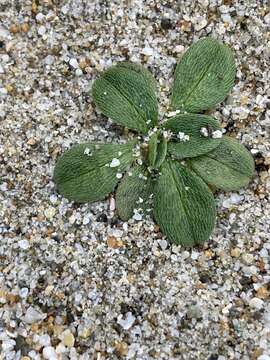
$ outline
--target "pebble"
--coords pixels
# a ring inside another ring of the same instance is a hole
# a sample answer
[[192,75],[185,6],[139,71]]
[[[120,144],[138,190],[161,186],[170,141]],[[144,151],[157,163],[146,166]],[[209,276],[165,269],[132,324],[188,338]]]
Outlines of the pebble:
[[254,258],[252,254],[247,253],[243,253],[241,257],[243,262],[247,265],[253,264],[252,263]]
[[90,215],[85,215],[83,219],[83,225],[86,225],[90,223]]
[[117,321],[120,326],[125,330],[129,330],[132,326],[134,323],[136,319],[131,312],[129,312],[124,316],[124,318],[122,314],[119,315]]
[[49,220],[52,220],[55,215],[56,211],[57,210],[53,207],[48,207],[50,208],[45,209],[44,213],[45,217]]
[[16,341],[12,339],[6,339],[8,340],[4,340],[2,343],[2,347],[1,345],[3,351],[5,351],[13,349],[16,344]]
[[21,288],[19,292],[19,296],[22,298],[27,298],[27,297],[29,293],[29,289],[27,288]]
[[154,52],[152,48],[148,47],[144,47],[146,48],[143,48],[142,53],[143,54],[147,56],[152,56]]
[[109,166],[112,168],[117,167],[120,165],[120,160],[116,158],[113,158]]
[[267,25],[270,25],[270,12],[268,12],[266,16],[265,14],[264,20]]
[[71,58],[69,61],[70,66],[74,68],[75,69],[79,68],[79,64],[76,58]]
[[197,305],[193,305],[189,306],[189,307],[187,311],[187,317],[192,319],[192,318],[196,319],[200,319],[202,316],[202,312],[199,306]]
[[256,359],[259,360],[270,360],[270,356],[269,356],[265,354],[261,355]]
[[174,49],[175,52],[177,53],[181,53],[185,51],[185,47],[181,45],[176,45]]
[[139,212],[138,212],[134,213],[134,214],[132,218],[137,221],[141,221],[143,217],[142,216]]
[[78,78],[79,77],[83,75],[83,71],[82,70],[78,68],[78,69],[75,70],[75,74]]
[[38,341],[40,345],[46,347],[51,345],[51,340],[49,335],[47,334],[46,334],[39,336],[39,337]]
[[166,250],[166,247],[167,249],[168,244],[166,240],[159,240],[158,242],[162,250]]
[[116,203],[114,197],[110,197],[109,204],[109,209],[111,212],[115,211],[116,207]]
[[241,252],[241,249],[237,248],[233,248],[231,251],[231,256],[234,257],[239,258],[241,254],[242,250]]
[[61,338],[64,345],[69,348],[73,347],[75,340],[74,336],[69,329],[65,331],[61,334]]
[[115,249],[123,247],[123,242],[122,240],[117,238],[114,236],[109,236],[107,239],[107,243],[108,247]]
[[24,321],[29,324],[33,324],[42,320],[46,318],[47,315],[43,313],[42,313],[34,308],[30,306],[27,310],[26,313],[24,317]]
[[194,27],[195,31],[199,31],[206,27],[208,23],[206,19],[201,17],[200,17],[196,19],[195,22]]
[[21,240],[19,241],[18,242],[18,246],[23,250],[27,250],[30,246],[29,242],[27,241],[29,240]]
[[47,346],[46,348],[45,346],[42,352],[43,355],[45,359],[52,360],[58,360],[58,358],[57,354],[55,350],[52,346]]
[[38,22],[42,22],[43,21],[45,17],[44,15],[45,14],[39,13],[36,15],[36,19]]
[[37,30],[39,35],[41,36],[45,35],[46,31],[46,27],[42,25],[37,29],[39,30]]
[[264,305],[263,299],[262,301],[260,298],[255,297],[251,299],[249,303],[249,306],[258,310],[262,309]]

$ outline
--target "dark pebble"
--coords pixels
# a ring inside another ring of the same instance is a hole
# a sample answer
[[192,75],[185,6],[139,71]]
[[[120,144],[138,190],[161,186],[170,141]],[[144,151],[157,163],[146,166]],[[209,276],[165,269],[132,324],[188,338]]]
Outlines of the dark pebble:
[[105,214],[100,214],[97,218],[96,220],[99,222],[107,222],[108,220],[107,215]]
[[219,356],[218,354],[211,354],[209,358],[206,360],[217,360]]
[[165,30],[167,30],[172,29],[173,25],[170,19],[166,18],[163,18],[161,21],[161,28]]
[[15,350],[15,351],[19,351],[20,349],[22,357],[23,356],[26,356],[30,350],[25,338],[22,336],[20,335],[19,334],[15,340],[16,341]]
[[199,274],[199,276],[200,282],[205,283],[209,282],[211,280],[209,274],[207,272],[203,272]]

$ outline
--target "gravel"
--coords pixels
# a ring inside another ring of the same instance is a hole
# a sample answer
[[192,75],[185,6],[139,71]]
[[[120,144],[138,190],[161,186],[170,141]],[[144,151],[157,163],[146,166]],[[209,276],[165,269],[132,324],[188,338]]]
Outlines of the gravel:
[[[270,126],[269,77],[270,44],[269,39],[270,15],[268,1],[212,0],[184,1],[167,0],[101,1],[96,0],[44,1],[30,0],[20,1],[0,0],[0,305],[0,348],[2,359],[147,359],[270,360],[270,277],[269,273],[270,231],[269,175],[270,155],[269,130]],[[169,244],[156,225],[150,220],[132,219],[124,223],[116,217],[114,196],[102,202],[81,205],[67,201],[56,193],[52,179],[53,169],[57,158],[73,144],[91,141],[124,143],[125,135],[122,128],[111,123],[94,107],[90,91],[93,82],[100,72],[120,60],[138,61],[150,69],[158,80],[161,117],[166,113],[174,68],[179,58],[194,41],[208,35],[223,41],[233,49],[237,64],[237,79],[233,90],[224,103],[210,112],[222,123],[223,129],[251,150],[255,160],[257,173],[248,188],[232,193],[217,193],[218,218],[215,231],[211,239],[201,247],[189,250]]]

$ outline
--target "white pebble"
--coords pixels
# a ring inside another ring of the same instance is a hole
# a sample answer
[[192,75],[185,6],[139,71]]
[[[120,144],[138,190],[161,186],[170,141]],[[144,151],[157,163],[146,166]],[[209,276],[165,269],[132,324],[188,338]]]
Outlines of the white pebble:
[[32,324],[42,320],[46,318],[47,315],[38,311],[34,308],[33,307],[29,307],[26,312],[26,313],[24,317],[24,321],[29,324]]
[[153,54],[153,49],[149,47],[145,47],[142,51],[142,55],[143,54],[147,56],[152,56]]
[[268,12],[267,15],[265,15],[264,19],[266,24],[269,25],[270,25],[270,12]]
[[76,68],[75,74],[78,78],[79,77],[83,75],[83,71],[79,68],[77,70]]
[[216,139],[221,138],[222,138],[222,134],[223,135],[221,130],[217,130],[212,133],[212,138]]
[[2,350],[6,352],[12,350],[16,344],[16,341],[12,339],[7,339],[2,342],[2,347],[1,345]]
[[116,207],[115,199],[112,197],[111,196],[109,203],[109,209],[110,211],[114,211]]
[[42,26],[39,27],[37,31],[40,36],[43,36],[46,32],[46,27],[42,25]]
[[204,127],[200,129],[201,136],[202,134],[204,137],[208,137],[209,135],[207,128]]
[[246,253],[245,252],[242,256],[242,261],[247,265],[253,264],[252,263],[254,258],[252,254]]
[[61,11],[65,16],[69,11],[69,5],[68,4],[64,5],[61,9]]
[[223,21],[224,22],[231,23],[232,20],[230,15],[228,14],[222,14],[221,17]]
[[243,197],[242,197],[236,193],[232,193],[230,199],[232,204],[238,204],[242,201]]
[[38,13],[36,16],[36,20],[39,22],[42,22],[44,18],[44,15],[42,13]]
[[188,134],[187,136],[184,132],[178,132],[177,137],[180,141],[184,142],[189,141],[190,138]]
[[29,291],[29,289],[27,288],[21,288],[19,292],[19,296],[22,298],[27,298]]
[[109,166],[112,168],[117,167],[121,164],[120,163],[119,159],[115,158],[113,158]]
[[19,242],[18,240],[18,245],[21,249],[25,250],[29,248],[30,246],[29,242],[27,241],[29,240],[20,240]]
[[3,193],[4,192],[8,190],[7,184],[8,183],[4,182],[0,185],[0,189]]
[[198,259],[199,255],[199,253],[195,251],[192,251],[191,255],[191,259],[196,260]]
[[142,219],[142,215],[138,212],[135,212],[133,216],[133,219],[139,221],[143,220]]
[[167,248],[168,244],[166,240],[159,240],[158,242],[162,250],[165,250]]
[[90,219],[89,215],[85,215],[83,219],[83,225],[85,225],[89,224],[90,220]]
[[127,330],[131,328],[135,320],[135,318],[132,314],[131,312],[128,312],[125,317],[126,318],[123,318],[123,314],[119,315],[117,321],[120,326],[124,329]]
[[44,214],[47,219],[50,220],[53,218],[56,212],[56,209],[52,207],[48,207],[50,208],[45,209]]
[[8,92],[6,88],[5,87],[1,87],[0,90],[0,95],[6,95]]
[[195,31],[199,31],[206,27],[208,22],[207,21],[205,18],[199,17],[196,22],[194,26]]
[[260,355],[257,359],[258,360],[270,360],[270,356],[263,354],[264,355]]
[[92,154],[91,150],[87,147],[86,147],[84,151],[84,154],[88,156],[91,156]]
[[168,117],[173,117],[180,113],[180,110],[176,110],[174,111],[169,112],[165,115]]
[[116,176],[118,179],[121,179],[123,175],[121,174],[123,173],[117,173]]
[[181,45],[177,45],[177,47],[176,45],[174,49],[176,53],[180,53],[184,51],[185,49],[185,47]]
[[77,69],[79,66],[78,62],[76,58],[71,58],[69,61],[70,66],[74,68],[75,69]]
[[56,204],[57,202],[57,198],[58,200],[57,195],[54,194],[50,196],[50,201],[52,204]]
[[255,297],[251,299],[249,303],[249,306],[258,310],[260,310],[264,305],[264,304],[263,300],[260,299],[256,297]]
[[50,336],[47,334],[43,334],[45,335],[41,335],[38,340],[39,344],[46,347],[46,346],[50,346],[51,342]]
[[43,355],[45,359],[52,360],[57,360],[57,354],[54,348],[50,346],[43,348]]

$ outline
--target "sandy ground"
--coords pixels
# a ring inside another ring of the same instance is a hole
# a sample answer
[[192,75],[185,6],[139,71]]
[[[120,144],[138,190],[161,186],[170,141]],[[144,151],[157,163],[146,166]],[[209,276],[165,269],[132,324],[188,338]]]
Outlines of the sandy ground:
[[[270,15],[267,1],[200,0],[196,1],[134,0],[120,1],[0,0],[0,287],[0,359],[185,359],[220,360],[233,359],[270,360],[270,288],[269,259],[270,207],[269,198],[270,180],[269,105]],[[91,140],[120,142],[123,137],[123,129],[109,122],[95,109],[90,92],[93,81],[102,70],[120,60],[138,61],[150,69],[158,80],[161,113],[166,110],[175,63],[193,42],[204,36],[212,36],[228,44],[234,51],[238,68],[235,88],[225,102],[212,111],[230,135],[236,137],[251,150],[256,162],[257,173],[249,187],[238,192],[217,194],[218,220],[214,235],[203,247],[187,250],[169,244],[152,221],[138,221],[120,222],[113,210],[113,200],[79,206],[56,194],[52,177],[56,158],[73,144]]]

